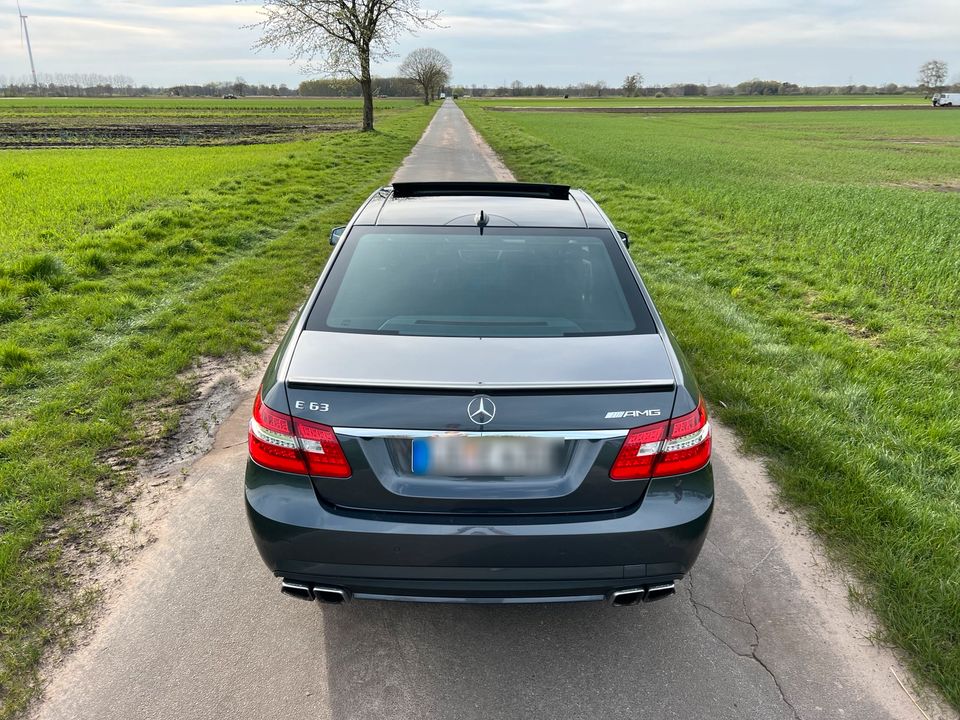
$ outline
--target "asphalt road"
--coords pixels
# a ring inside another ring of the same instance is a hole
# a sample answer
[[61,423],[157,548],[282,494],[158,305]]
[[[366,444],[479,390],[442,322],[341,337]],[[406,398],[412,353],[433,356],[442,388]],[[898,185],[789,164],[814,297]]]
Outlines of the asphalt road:
[[[87,643],[50,672],[45,696],[31,714],[42,719],[221,718],[544,718],[772,719],[783,718],[922,718],[889,671],[896,659],[861,637],[871,626],[846,608],[846,587],[823,562],[816,546],[789,515],[778,512],[761,464],[741,455],[730,432],[717,428],[715,462],[719,500],[710,538],[695,569],[671,600],[622,610],[603,604],[535,606],[447,606],[356,602],[345,606],[319,606],[280,596],[277,582],[262,566],[246,527],[241,493],[246,427],[255,377],[238,408],[221,427],[213,450],[193,465],[183,488],[170,494],[167,516],[152,530],[157,539],[129,564]],[[493,179],[506,176],[489,149],[480,148],[462,113],[448,100],[398,177]]]

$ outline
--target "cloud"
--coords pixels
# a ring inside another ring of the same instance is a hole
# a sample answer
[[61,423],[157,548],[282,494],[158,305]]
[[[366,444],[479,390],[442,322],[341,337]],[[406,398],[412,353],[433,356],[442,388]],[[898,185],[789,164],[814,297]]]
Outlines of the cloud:
[[492,38],[510,38],[527,37],[545,33],[554,34],[574,32],[578,27],[573,23],[560,20],[552,20],[545,18],[515,19],[459,15],[444,17],[444,23],[448,26],[439,31],[443,36],[488,41]]
[[[627,73],[642,71],[650,83],[693,82],[735,82],[758,75],[811,84],[857,82],[912,82],[920,62],[941,55],[957,70],[960,60],[955,39],[960,28],[960,2],[952,0],[701,0],[423,0],[423,6],[445,9],[443,28],[400,39],[398,57],[422,45],[436,47],[452,58],[456,80],[465,84],[498,84],[515,80],[553,84],[602,79],[615,84]],[[255,82],[296,84],[301,78],[283,54],[255,53],[251,48],[257,39],[258,3],[252,0],[24,0],[39,72],[123,72],[141,83],[166,84],[203,81],[240,74]],[[0,73],[18,76],[28,71],[25,49],[19,47],[16,12],[0,13]],[[393,74],[398,58],[376,65],[378,74]]]
[[788,15],[773,19],[744,23],[730,29],[709,35],[703,39],[702,48],[781,47],[812,48],[828,46],[856,46],[894,42],[898,43],[909,42],[921,45],[951,40],[960,25],[960,16],[952,24],[949,17],[943,17],[944,23],[932,23],[911,13],[912,17],[863,17],[846,19],[811,15]]
[[[170,85],[186,82],[201,82],[246,72],[253,81],[276,82],[297,82],[296,73],[287,61],[267,53],[255,53],[251,48],[257,38],[257,31],[244,27],[259,21],[259,6],[255,3],[238,4],[232,0],[207,2],[167,2],[90,0],[81,3],[62,0],[24,0],[38,73],[93,72],[107,74],[123,73],[142,83]],[[25,49],[14,43],[0,43],[0,72],[15,77],[28,71]],[[18,32],[16,13],[11,16],[0,16],[0,36],[16,37]]]
[[[170,34],[169,29],[146,24],[140,25],[120,21],[82,17],[66,17],[47,16],[43,26],[59,40],[68,37],[72,37],[87,47],[89,41],[85,39],[91,33],[96,33],[145,36],[154,38],[165,37]],[[146,38],[138,38],[136,42],[143,42]],[[45,42],[49,42],[49,36],[45,36]]]

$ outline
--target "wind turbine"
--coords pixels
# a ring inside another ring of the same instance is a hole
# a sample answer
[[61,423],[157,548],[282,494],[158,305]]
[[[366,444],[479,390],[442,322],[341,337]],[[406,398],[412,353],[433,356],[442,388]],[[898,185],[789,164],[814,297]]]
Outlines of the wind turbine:
[[21,46],[23,45],[23,41],[25,37],[29,56],[34,89],[38,87],[37,77],[35,69],[28,29],[27,24],[27,16],[23,14],[18,0],[17,1],[17,5],[21,28]]

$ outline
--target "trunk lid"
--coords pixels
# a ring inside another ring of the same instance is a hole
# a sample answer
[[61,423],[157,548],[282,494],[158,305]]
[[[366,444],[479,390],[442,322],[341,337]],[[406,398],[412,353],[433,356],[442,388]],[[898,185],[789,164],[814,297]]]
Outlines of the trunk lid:
[[491,389],[537,389],[673,386],[674,381],[672,368],[661,337],[655,334],[578,337],[512,338],[440,337],[306,331],[301,334],[287,374],[290,384],[486,390]]
[[[551,338],[437,338],[306,332],[301,337],[288,370],[287,393],[293,415],[334,427],[354,472],[350,479],[313,478],[321,499],[344,509],[458,515],[552,514],[615,511],[641,501],[647,482],[611,482],[608,473],[628,429],[669,418],[676,393],[669,359],[659,335]],[[447,433],[482,438],[510,436],[550,438],[562,445],[557,472],[544,476],[440,476],[415,473],[412,463],[414,441]],[[494,417],[483,426],[471,420],[468,407],[482,394],[495,408]]]

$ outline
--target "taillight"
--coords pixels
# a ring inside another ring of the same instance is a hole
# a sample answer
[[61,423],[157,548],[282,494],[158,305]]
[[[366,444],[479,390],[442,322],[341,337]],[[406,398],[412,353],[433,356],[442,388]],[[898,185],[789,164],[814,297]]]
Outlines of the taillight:
[[656,459],[670,423],[665,421],[643,427],[632,429],[627,436],[615,462],[610,471],[610,477],[614,480],[622,480],[643,479],[651,477]]
[[610,476],[614,481],[644,479],[689,473],[704,467],[710,459],[711,449],[711,432],[704,403],[701,399],[695,411],[672,420],[633,429],[629,432],[611,469]]
[[290,473],[307,474],[306,465],[295,434],[291,417],[274,411],[263,404],[259,391],[254,402],[253,415],[249,425],[248,446],[250,457],[260,465],[272,469]]
[[349,478],[352,471],[332,428],[274,411],[262,403],[261,395],[258,391],[254,405],[252,418],[249,425],[248,446],[250,457],[258,464],[266,468],[290,473],[338,478]]
[[711,429],[709,424],[705,406],[702,397],[696,410],[688,414],[672,420],[667,438],[664,443],[655,466],[653,476],[659,477],[683,474],[698,470],[706,465],[711,456]]
[[294,423],[303,453],[306,459],[309,475],[336,478],[348,478],[351,474],[351,468],[343,452],[339,442],[332,428],[324,425],[300,419],[294,417]]

